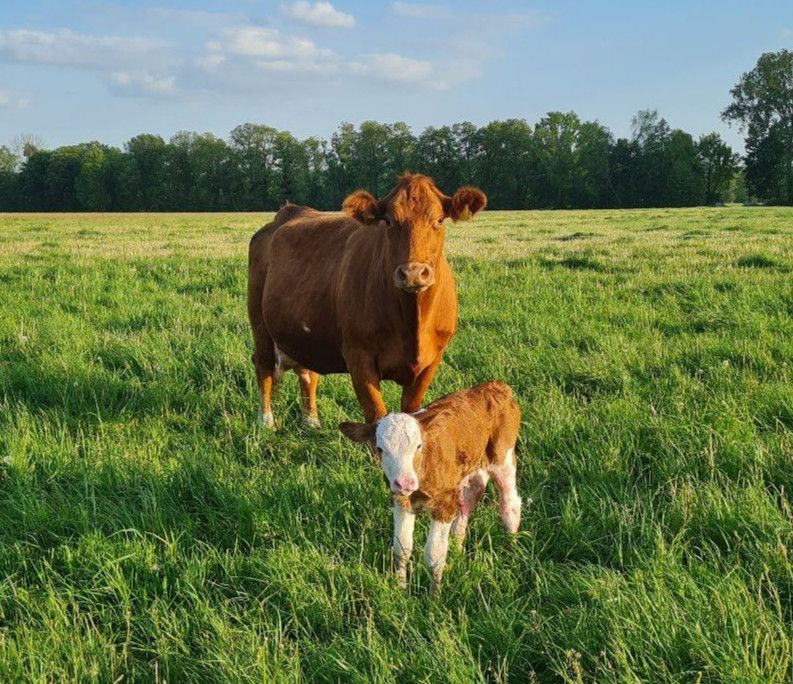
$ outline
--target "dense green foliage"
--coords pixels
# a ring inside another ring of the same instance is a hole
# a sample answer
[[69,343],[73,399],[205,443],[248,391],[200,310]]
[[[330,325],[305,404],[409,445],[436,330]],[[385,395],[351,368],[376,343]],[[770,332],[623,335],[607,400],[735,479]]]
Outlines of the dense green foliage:
[[470,123],[427,129],[415,136],[404,122],[388,125],[365,121],[359,128],[343,123],[329,141],[310,138],[300,141],[289,133],[263,125],[245,124],[233,129],[227,142],[211,134],[180,132],[167,142],[157,135],[138,135],[126,143],[123,151],[94,142],[46,151],[30,146],[18,169],[5,166],[0,148],[0,210],[68,211],[203,210],[274,210],[286,201],[337,210],[346,194],[362,186],[380,197],[392,188],[395,176],[406,170],[428,173],[448,193],[467,183],[482,187],[489,195],[491,209],[690,206],[731,200],[731,181],[736,169],[736,157],[715,132],[696,143],[689,134],[672,128],[654,112],[639,112],[632,139],[614,139],[610,132],[597,122],[583,122],[573,113],[551,112],[533,127],[523,120],[494,121],[480,129]]
[[737,121],[746,132],[746,182],[755,194],[772,202],[793,205],[793,51],[782,50],[776,53],[764,53],[751,71],[744,73],[738,83],[731,91],[733,103],[723,111],[723,118],[729,121]]
[[[500,526],[492,489],[473,518],[465,553],[453,555],[439,601],[427,599],[428,577],[419,562],[406,595],[388,573],[391,517],[383,481],[365,452],[339,436],[335,424],[361,416],[347,377],[333,376],[320,381],[321,432],[301,430],[294,378],[289,377],[276,400],[277,434],[255,430],[256,395],[245,306],[247,238],[265,219],[259,215],[17,215],[0,221],[0,681],[211,682],[350,681],[789,682],[793,677],[793,277],[793,209],[725,207],[707,209],[486,213],[472,223],[450,227],[447,250],[458,279],[461,323],[428,398],[495,376],[513,385],[524,413],[519,446],[519,489],[529,499],[521,533],[511,545]],[[385,399],[394,407],[398,395],[390,384]]]

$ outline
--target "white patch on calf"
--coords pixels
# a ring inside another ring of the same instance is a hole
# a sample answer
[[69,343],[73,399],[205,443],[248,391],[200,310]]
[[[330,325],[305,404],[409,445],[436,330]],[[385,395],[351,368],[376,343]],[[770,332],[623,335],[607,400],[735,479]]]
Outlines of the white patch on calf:
[[418,420],[407,414],[399,413],[386,415],[378,422],[375,435],[376,445],[382,452],[381,461],[383,470],[393,491],[396,480],[414,480],[418,487],[418,477],[413,465],[413,459],[422,442],[422,437]]
[[451,523],[442,522],[437,520],[431,520],[429,532],[424,551],[425,562],[430,570],[432,579],[431,588],[431,592],[435,594],[439,589],[442,575],[448,551],[449,537]]
[[399,504],[394,502],[393,506],[394,524],[394,531],[392,547],[393,554],[400,586],[405,589],[407,582],[407,567],[413,548],[413,537],[416,514],[406,510]]
[[519,526],[521,514],[521,501],[516,488],[516,461],[514,455],[514,450],[511,448],[506,451],[504,462],[501,464],[490,466],[487,471],[492,477],[500,491],[500,511],[503,524],[507,531],[511,533],[516,533]]

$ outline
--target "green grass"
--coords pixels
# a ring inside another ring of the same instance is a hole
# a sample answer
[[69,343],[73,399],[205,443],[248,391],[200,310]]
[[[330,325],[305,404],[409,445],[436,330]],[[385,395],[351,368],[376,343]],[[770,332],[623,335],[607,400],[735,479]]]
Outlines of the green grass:
[[[472,223],[450,227],[447,248],[458,279],[461,323],[428,398],[490,378],[502,378],[514,387],[524,413],[519,448],[519,489],[527,499],[521,533],[512,545],[501,530],[492,489],[472,520],[464,554],[452,554],[442,597],[433,602],[419,552],[407,595],[389,574],[391,521],[387,493],[371,458],[336,432],[337,422],[361,417],[347,377],[333,376],[320,381],[321,432],[300,428],[296,380],[289,376],[276,400],[277,434],[254,430],[256,397],[245,308],[247,239],[266,218],[260,215],[7,215],[0,217],[0,681],[356,681],[787,682],[793,675],[793,209],[727,207],[689,210],[487,213]],[[426,520],[417,528],[417,546],[424,544]],[[395,408],[397,389],[389,385],[386,400]]]

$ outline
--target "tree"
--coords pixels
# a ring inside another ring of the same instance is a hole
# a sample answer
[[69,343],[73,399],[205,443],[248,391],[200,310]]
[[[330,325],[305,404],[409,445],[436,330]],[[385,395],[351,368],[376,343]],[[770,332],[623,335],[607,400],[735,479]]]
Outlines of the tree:
[[537,164],[531,126],[523,119],[511,119],[504,121],[493,121],[478,131],[478,146],[479,150],[476,161],[475,181],[487,190],[491,207],[506,209],[525,208],[530,201],[532,188],[537,176]]
[[10,211],[17,208],[18,197],[17,188],[17,176],[16,172],[17,164],[17,157],[7,146],[0,146],[0,211]]
[[583,122],[578,129],[574,163],[577,171],[577,180],[574,190],[572,202],[575,207],[585,208],[604,207],[610,205],[609,192],[610,171],[609,158],[609,151],[613,144],[613,139],[608,129],[597,122]]
[[272,127],[260,124],[246,123],[232,129],[229,141],[238,175],[238,208],[249,210],[277,209],[277,201],[270,198],[274,168],[274,144],[278,131]]
[[109,210],[112,204],[111,187],[107,173],[106,155],[105,154],[106,149],[97,143],[91,144],[81,151],[81,167],[74,181],[75,194],[78,208],[82,210],[101,212]]
[[166,161],[167,151],[165,141],[159,135],[141,134],[130,139],[125,146],[126,151],[130,158],[132,163],[126,175],[126,181],[129,185],[127,191],[133,202],[132,209],[157,210],[162,210],[166,208],[168,199],[166,195]]
[[16,170],[17,164],[17,157],[7,146],[0,146],[0,173],[12,173]]
[[633,138],[635,157],[634,169],[636,174],[634,198],[637,206],[645,207],[664,206],[666,198],[666,189],[669,170],[666,152],[671,136],[671,129],[666,120],[659,117],[657,110],[640,110],[632,120]]
[[751,190],[766,200],[793,204],[793,51],[783,50],[773,53],[764,53],[751,71],[744,73],[731,91],[733,102],[721,113],[724,120],[738,123],[741,129],[746,131],[746,180]]
[[697,156],[697,151],[695,143],[691,135],[679,129],[673,129],[670,134],[668,142],[664,151],[666,163],[666,172],[665,183],[658,206],[695,206],[703,204],[705,200],[705,181],[703,171]]
[[539,162],[539,175],[534,192],[538,199],[540,206],[552,208],[566,208],[570,206],[570,201],[575,181],[574,157],[576,137],[581,120],[573,113],[550,112],[538,122],[534,130],[534,150]]
[[730,197],[733,179],[736,173],[739,157],[722,139],[720,135],[714,132],[700,137],[696,145],[697,156],[704,173],[705,189],[705,203],[710,204],[727,201]]

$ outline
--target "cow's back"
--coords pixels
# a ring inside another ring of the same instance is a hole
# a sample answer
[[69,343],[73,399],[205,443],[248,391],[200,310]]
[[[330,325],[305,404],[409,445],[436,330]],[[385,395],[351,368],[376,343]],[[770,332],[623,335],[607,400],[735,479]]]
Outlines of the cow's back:
[[335,309],[334,292],[349,237],[362,228],[361,224],[339,213],[327,213],[288,204],[278,212],[273,221],[252,237],[250,249],[250,268],[263,278],[262,309],[265,324],[277,347],[303,366],[321,373],[343,372],[347,369],[341,353],[339,330]]

